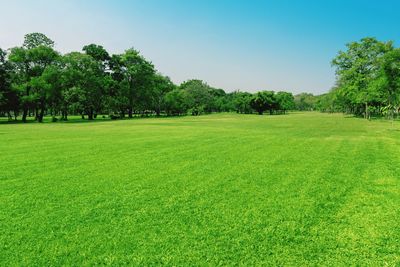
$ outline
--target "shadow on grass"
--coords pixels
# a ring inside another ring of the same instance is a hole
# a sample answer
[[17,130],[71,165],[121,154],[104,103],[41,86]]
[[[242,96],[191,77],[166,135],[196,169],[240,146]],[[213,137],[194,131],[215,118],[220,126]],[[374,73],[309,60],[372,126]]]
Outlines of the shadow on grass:
[[108,117],[103,118],[102,116],[92,120],[84,119],[80,118],[82,117],[75,116],[71,116],[68,120],[64,121],[65,120],[59,120],[55,122],[53,122],[51,117],[45,117],[42,123],[40,123],[33,118],[32,117],[28,118],[26,122],[24,122],[20,119],[16,120],[12,120],[10,121],[3,117],[2,119],[0,116],[0,125],[24,124],[82,124],[91,123],[108,122],[125,121],[129,121],[147,119],[154,119],[165,118],[165,119],[169,118],[186,117],[184,116],[158,116],[160,117],[154,116],[135,116],[132,118],[128,118],[128,117],[120,119],[112,119]]

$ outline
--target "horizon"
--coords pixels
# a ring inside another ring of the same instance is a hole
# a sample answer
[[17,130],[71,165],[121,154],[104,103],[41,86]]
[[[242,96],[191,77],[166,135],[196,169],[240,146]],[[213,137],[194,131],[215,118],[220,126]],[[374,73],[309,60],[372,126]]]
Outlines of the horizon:
[[[288,91],[297,94],[305,92],[317,95],[326,93],[334,86],[335,72],[330,63],[337,53],[345,48],[345,44],[369,36],[383,41],[392,40],[396,42],[400,34],[396,29],[397,22],[396,11],[400,6],[396,1],[386,1],[382,4],[377,1],[339,1],[322,3],[312,0],[305,3],[301,1],[250,1],[204,1],[155,0],[147,1],[96,1],[92,0],[82,3],[76,0],[70,1],[53,1],[47,0],[35,1],[20,0],[12,2],[6,1],[1,5],[5,12],[1,19],[2,25],[9,25],[0,29],[0,47],[6,49],[21,45],[25,34],[32,32],[42,32],[55,41],[57,50],[63,53],[81,50],[84,45],[95,43],[103,46],[111,53],[120,53],[131,47],[138,49],[146,58],[152,61],[158,71],[168,76],[177,84],[190,79],[200,79],[212,86],[230,92],[237,90],[252,92],[263,90]],[[22,20],[14,21],[18,11]],[[347,3],[345,11],[342,9],[343,3]]]

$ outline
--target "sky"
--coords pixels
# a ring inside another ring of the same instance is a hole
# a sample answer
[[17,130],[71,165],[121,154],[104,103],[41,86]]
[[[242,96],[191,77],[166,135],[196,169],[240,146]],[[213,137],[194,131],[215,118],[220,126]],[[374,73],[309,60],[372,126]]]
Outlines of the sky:
[[4,49],[22,45],[24,34],[32,32],[42,32],[56,42],[56,49],[64,53],[81,50],[83,46],[92,43],[103,45],[111,53],[120,53],[129,48],[137,49],[156,66],[157,70],[166,75],[178,84],[189,79],[202,79],[212,86],[228,91],[239,90],[253,92],[262,90],[289,91],[294,93],[307,92],[318,94],[328,92],[335,82],[335,72],[330,63],[337,53],[345,48],[345,44],[368,36],[375,37],[383,41],[392,40],[396,43],[400,40],[400,17],[397,13],[400,9],[400,1],[395,0],[201,0],[11,0],[0,0],[0,47]]

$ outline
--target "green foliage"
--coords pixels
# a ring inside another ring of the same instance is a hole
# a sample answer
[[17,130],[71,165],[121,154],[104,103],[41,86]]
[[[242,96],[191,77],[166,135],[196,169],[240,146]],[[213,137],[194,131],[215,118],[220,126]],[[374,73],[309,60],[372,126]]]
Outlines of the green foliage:
[[8,119],[10,120],[12,119],[10,111],[14,106],[18,106],[18,96],[16,91],[12,87],[12,76],[10,63],[6,59],[6,52],[0,48],[0,112],[7,112]]
[[190,80],[181,84],[180,87],[181,90],[185,91],[185,95],[186,97],[185,101],[190,108],[191,106],[191,111],[192,115],[199,115],[205,111],[211,111],[212,99],[211,90],[209,86],[201,80]]
[[184,115],[186,114],[188,110],[188,106],[186,102],[187,96],[187,92],[179,88],[177,88],[165,94],[165,99],[164,99],[166,107],[166,111],[168,115]]
[[392,106],[393,111],[398,110],[400,106],[400,48],[397,48],[385,54],[382,61],[380,77],[381,82],[380,87],[384,89],[384,94],[387,106]]
[[152,90],[151,99],[152,107],[155,111],[157,116],[160,116],[161,112],[166,109],[165,96],[168,92],[170,92],[175,89],[176,86],[172,82],[169,77],[166,77],[160,74],[155,74],[153,77],[152,86]]
[[245,92],[244,92],[237,91],[233,93],[233,100],[235,109],[237,112],[238,113],[244,113],[246,114],[254,112],[251,106],[252,94]]
[[337,86],[320,102],[322,110],[341,111],[370,118],[371,114],[376,115],[383,115],[383,107],[393,107],[393,112],[395,111],[400,93],[398,87],[400,58],[398,50],[393,47],[393,42],[381,42],[373,38],[365,38],[357,42],[353,42],[347,45],[347,51],[341,51],[331,63],[336,67],[337,79]]
[[275,97],[275,93],[272,91],[263,91],[255,94],[252,98],[250,102],[250,106],[251,105],[253,109],[257,111],[259,115],[263,115],[264,111],[269,110],[272,115],[272,110],[273,110],[277,103]]
[[49,48],[53,48],[54,46],[54,41],[53,41],[45,35],[41,33],[31,33],[25,35],[24,40],[23,46],[24,48],[29,50],[32,49],[42,46],[48,47]]
[[[23,112],[22,120],[26,123],[26,118],[30,109],[36,110],[36,119],[40,122],[42,122],[46,107],[46,91],[48,91],[48,86],[41,77],[47,68],[55,65],[61,55],[52,48],[54,43],[43,34],[34,33],[26,35],[23,47],[18,47],[11,49],[9,59],[14,71],[13,83],[13,87],[19,97]],[[19,107],[14,106],[13,109],[15,114]]]
[[294,97],[292,93],[280,91],[281,92],[277,92],[275,96],[277,103],[278,106],[277,109],[283,111],[284,113],[288,110],[292,110],[295,108],[295,104]]
[[22,121],[26,122],[28,117],[33,115],[38,122],[42,122],[45,116],[58,117],[63,121],[68,120],[68,115],[79,115],[90,120],[94,120],[98,114],[108,114],[115,118],[153,115],[185,115],[189,113],[195,116],[207,113],[224,112],[253,113],[255,110],[262,114],[264,110],[269,110],[270,114],[284,112],[293,108],[293,97],[290,93],[280,92],[275,95],[273,91],[253,94],[241,92],[226,93],[224,90],[212,87],[203,81],[194,79],[184,82],[179,86],[175,85],[168,77],[158,73],[153,64],[141,55],[139,51],[132,48],[121,54],[110,55],[103,46],[96,44],[90,44],[83,47],[83,52],[73,52],[62,55],[54,49],[54,42],[42,33],[32,33],[25,36],[24,44],[20,47],[12,48],[8,58],[5,53],[1,52],[2,66],[0,72],[1,89],[0,94],[0,116],[17,117],[22,110]]
[[317,97],[310,93],[302,93],[295,96],[294,97],[295,107],[297,110],[304,111],[311,111],[315,110],[316,107]]
[[103,47],[104,46],[93,44],[89,44],[91,45],[84,46],[82,50],[87,54],[91,56],[96,60],[102,62],[108,61],[110,58],[109,54],[108,53]]

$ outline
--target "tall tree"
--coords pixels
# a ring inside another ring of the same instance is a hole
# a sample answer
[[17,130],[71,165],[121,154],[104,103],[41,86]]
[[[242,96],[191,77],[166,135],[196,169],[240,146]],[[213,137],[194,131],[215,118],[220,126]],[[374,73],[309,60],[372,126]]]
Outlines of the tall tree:
[[[66,90],[73,90],[74,93],[82,93],[77,97],[71,97],[80,100],[79,106],[82,107],[82,116],[86,114],[89,120],[93,120],[96,114],[101,111],[102,103],[102,99],[104,88],[104,78],[102,65],[91,56],[77,52],[73,52],[64,56],[64,62],[65,66],[64,73],[64,86]],[[68,93],[66,95],[71,96]]]
[[[38,96],[37,92],[39,89],[37,80],[32,81],[32,79],[41,76],[46,68],[55,62],[59,55],[53,48],[54,42],[43,34],[39,33],[26,34],[23,46],[14,48],[11,51],[9,58],[13,65],[14,71],[15,69],[14,82],[15,87],[20,93],[23,112],[22,120],[25,122],[28,114],[29,109],[35,110],[36,118],[41,120],[40,116],[38,116],[38,106],[40,106],[42,101]],[[33,84],[35,87],[35,93],[32,89]]]
[[149,94],[152,85],[152,81],[155,71],[153,64],[146,60],[137,50],[133,49],[127,49],[124,54],[121,55],[121,72],[126,83],[124,95],[128,101],[128,114],[129,118],[132,118],[134,109],[135,107],[144,109],[145,106],[149,104],[151,100],[151,95]]
[[10,120],[12,119],[11,112],[13,110],[15,119],[18,113],[18,105],[19,105],[17,93],[13,90],[12,86],[12,71],[11,66],[6,57],[6,52],[0,48],[0,113],[3,112],[7,113],[8,119]]
[[384,92],[386,105],[385,105],[384,109],[392,119],[395,111],[399,110],[400,102],[400,48],[397,48],[387,53],[386,53],[382,60],[381,69],[381,76],[377,79],[376,83],[380,86],[384,88]]
[[393,45],[392,42],[381,42],[373,38],[364,38],[359,42],[352,42],[347,45],[347,51],[340,51],[337,57],[332,61],[332,65],[336,67],[336,73],[338,77],[340,86],[345,89],[345,96],[351,99],[351,102],[355,105],[364,105],[364,114],[365,118],[369,118],[369,105],[374,102],[379,102],[380,95],[373,81],[377,78],[380,67],[380,60],[385,54],[393,49]]

